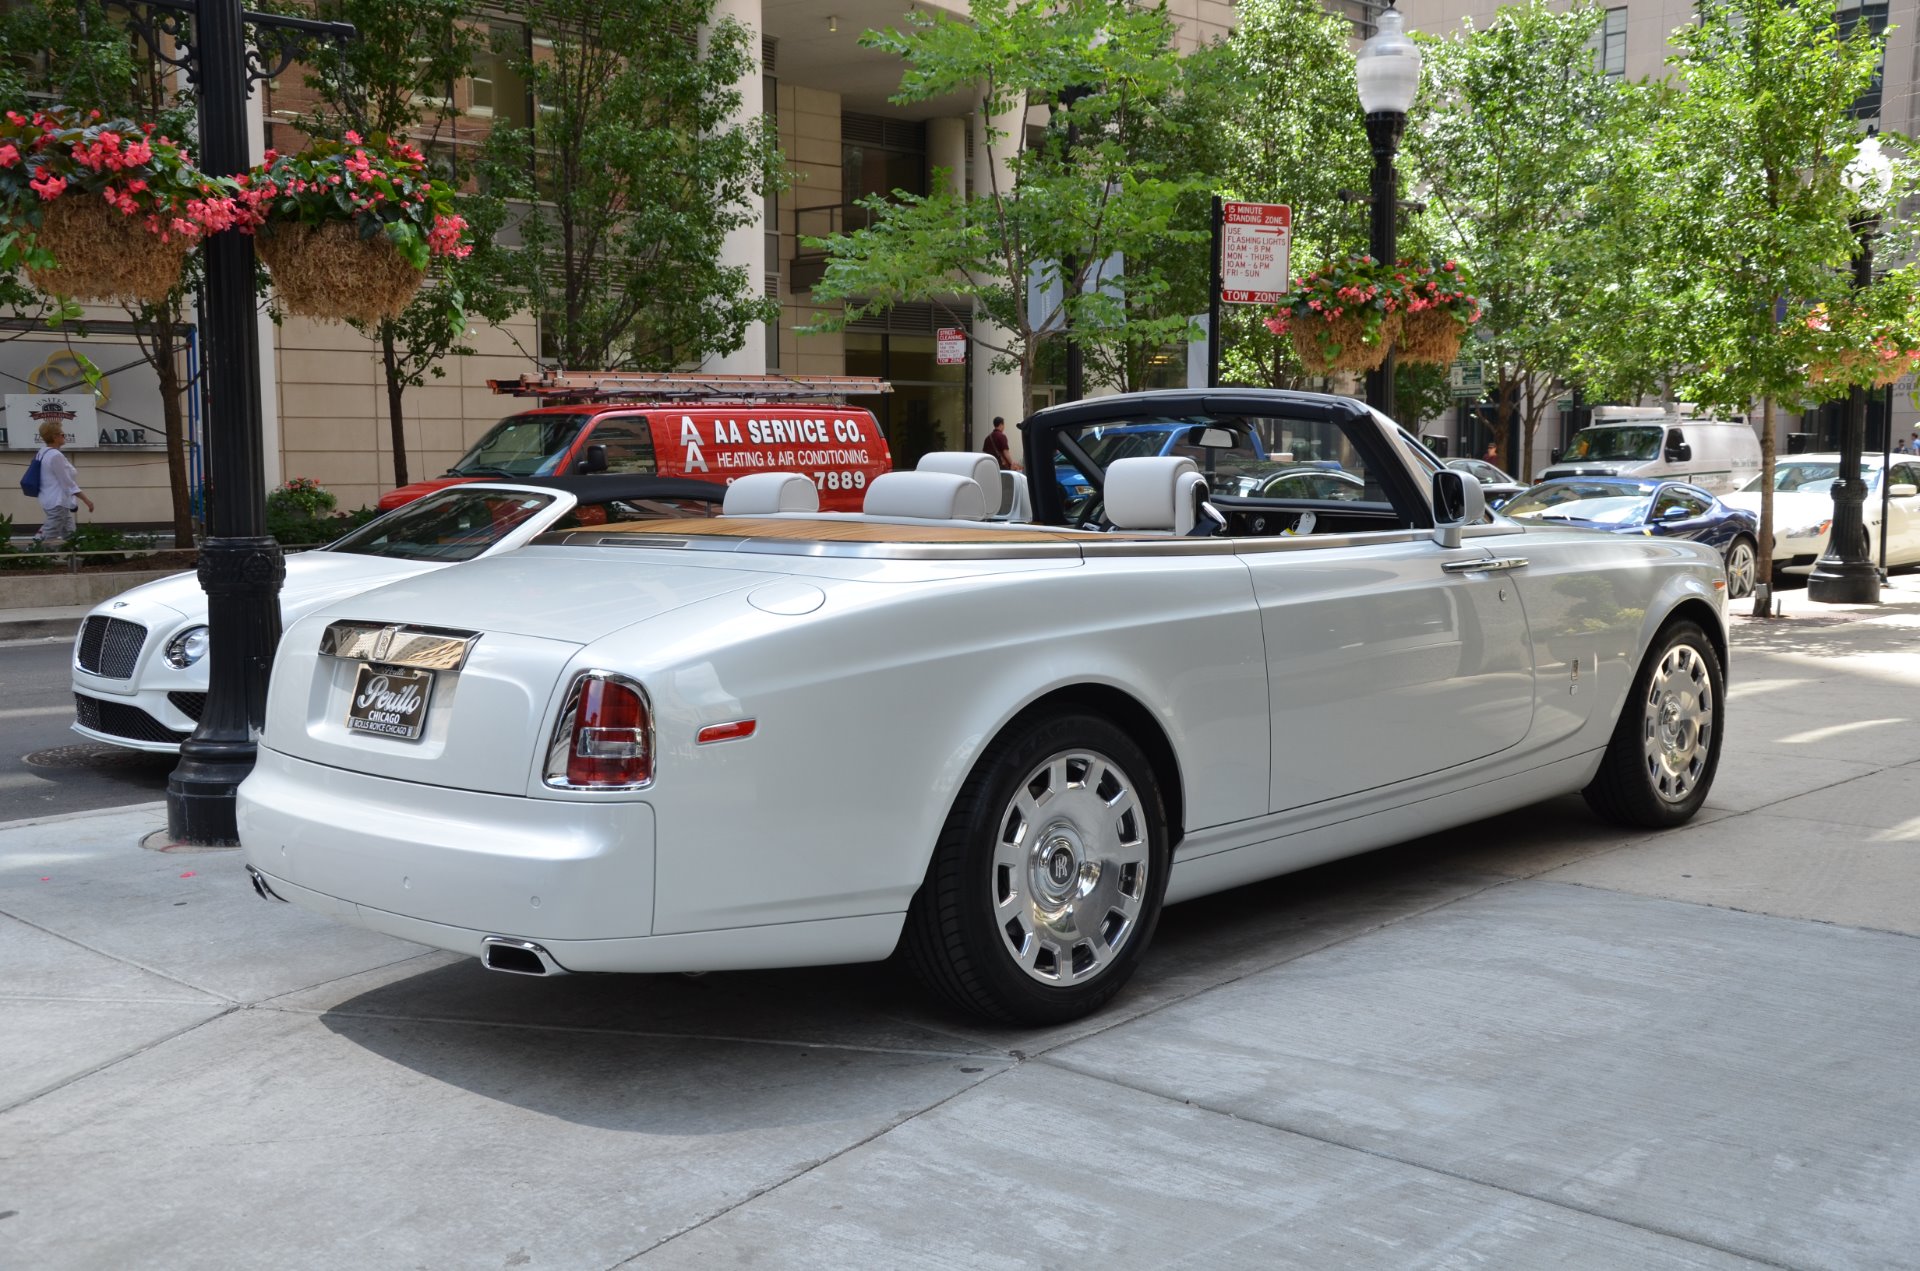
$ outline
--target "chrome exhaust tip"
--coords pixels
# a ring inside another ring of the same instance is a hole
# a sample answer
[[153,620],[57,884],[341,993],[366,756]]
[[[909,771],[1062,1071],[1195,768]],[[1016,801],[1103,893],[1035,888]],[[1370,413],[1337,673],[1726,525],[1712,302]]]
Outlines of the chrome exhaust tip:
[[534,976],[556,976],[569,974],[568,970],[561,966],[544,947],[536,943],[509,937],[489,936],[483,938],[481,960],[486,969],[503,973]]
[[287,903],[286,899],[280,896],[274,891],[264,875],[253,866],[247,864],[245,868],[256,894],[263,899]]

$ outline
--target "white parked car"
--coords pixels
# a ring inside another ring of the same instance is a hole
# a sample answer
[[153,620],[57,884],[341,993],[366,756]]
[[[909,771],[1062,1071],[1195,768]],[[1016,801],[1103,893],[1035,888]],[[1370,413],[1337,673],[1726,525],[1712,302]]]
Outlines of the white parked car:
[[[289,556],[280,599],[283,622],[290,622],[319,605],[398,580],[518,547],[547,530],[566,524],[715,513],[724,488],[711,482],[609,475],[468,484],[446,489],[366,524],[325,547]],[[95,740],[147,752],[174,753],[197,726],[207,696],[207,602],[197,576],[189,571],[137,586],[95,607],[81,623],[71,671],[76,714],[73,730]]]
[[[716,970],[878,960],[900,947],[931,987],[959,1008],[1020,1023],[1073,1018],[1108,1001],[1144,954],[1163,906],[1582,789],[1602,815],[1643,827],[1685,822],[1706,798],[1722,745],[1725,579],[1718,553],[1699,544],[1489,518],[1473,477],[1445,469],[1399,427],[1355,401],[1306,393],[1227,389],[1108,397],[1045,410],[1024,422],[1026,472],[1078,474],[1034,483],[1032,522],[986,519],[1007,501],[991,459],[952,453],[873,481],[863,513],[823,515],[805,478],[767,472],[736,481],[722,518],[555,532],[518,551],[325,605],[289,626],[278,650],[256,768],[240,788],[237,814],[248,867],[261,894],[527,974]],[[1103,424],[1191,424],[1208,451],[1316,454],[1359,481],[1364,498],[1208,498],[1203,466],[1182,455],[1094,461],[1081,441]]]
[[[1810,573],[1828,545],[1834,509],[1831,488],[1841,467],[1839,454],[1797,454],[1777,459],[1773,487],[1774,569],[1801,574]],[[1920,457],[1893,456],[1892,484],[1886,492],[1887,525],[1882,530],[1882,493],[1883,455],[1863,455],[1860,468],[1868,488],[1862,512],[1868,535],[1868,558],[1877,562],[1884,532],[1889,568],[1920,563]],[[1722,503],[1759,514],[1764,478],[1757,475],[1738,492],[1722,496]]]

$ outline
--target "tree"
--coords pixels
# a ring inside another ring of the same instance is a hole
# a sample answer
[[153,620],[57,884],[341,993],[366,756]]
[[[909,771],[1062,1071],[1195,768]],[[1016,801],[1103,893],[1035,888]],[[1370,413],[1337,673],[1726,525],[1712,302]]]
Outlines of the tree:
[[[455,187],[467,186],[473,174],[458,149],[443,144],[454,109],[448,87],[469,75],[485,35],[469,19],[465,0],[321,0],[314,13],[317,18],[352,23],[357,37],[331,48],[311,67],[305,81],[319,96],[318,106],[296,125],[307,135],[337,137],[350,130],[377,136],[409,136],[428,153]],[[371,325],[353,324],[380,344],[395,485],[408,484],[404,407],[404,391],[445,375],[441,363],[446,357],[472,354],[466,342],[470,317],[498,324],[512,312],[512,295],[501,281],[505,258],[494,237],[506,218],[502,202],[487,192],[471,191],[460,196],[460,211],[472,227],[476,251],[466,258],[436,257],[430,280],[400,315]]]
[[[1593,188],[1605,177],[1609,137],[1621,119],[1621,89],[1599,72],[1590,41],[1602,15],[1591,4],[1556,13],[1545,0],[1527,0],[1501,9],[1489,27],[1425,41],[1426,82],[1406,144],[1409,163],[1431,189],[1432,228],[1446,252],[1471,262],[1484,311],[1475,348],[1492,369],[1499,446],[1507,469],[1530,480],[1533,439],[1547,408],[1569,388],[1576,368],[1575,316],[1585,302],[1592,268],[1585,259],[1597,242],[1581,234]],[[1517,415],[1522,425],[1522,455],[1508,454],[1511,424]]]
[[[1015,129],[987,128],[989,149],[1007,158],[1008,183],[1001,185],[993,153],[975,156],[994,176],[990,190],[973,200],[936,180],[933,194],[868,199],[873,225],[815,242],[829,257],[815,299],[846,302],[841,313],[818,318],[814,330],[833,329],[902,301],[959,299],[971,305],[1006,336],[989,338],[979,326],[972,336],[1002,370],[1017,368],[1028,391],[1046,346],[1070,327],[1082,344],[1102,350],[1094,363],[1099,373],[1125,383],[1127,348],[1163,347],[1188,337],[1190,320],[1162,303],[1173,291],[1156,251],[1205,241],[1204,222],[1178,229],[1181,197],[1203,186],[1190,174],[1172,175],[1144,141],[1162,123],[1179,81],[1171,20],[1161,8],[1136,8],[1122,0],[1065,0],[1058,4],[974,0],[969,21],[914,9],[907,30],[868,31],[861,43],[897,54],[907,62],[896,103],[909,104],[965,94],[989,121],[1013,115]],[[1046,313],[1029,312],[1028,281],[1058,288],[1061,300]],[[1026,126],[1036,111],[1046,112],[1044,128]],[[1117,253],[1124,265],[1116,277],[1107,266]]]
[[752,220],[750,211],[778,179],[778,153],[761,120],[735,121],[741,99],[735,83],[759,67],[759,40],[731,18],[715,22],[713,0],[540,0],[528,9],[544,39],[529,49],[501,48],[539,105],[532,128],[495,128],[482,167],[489,189],[526,203],[516,208],[522,250],[510,257],[512,283],[541,319],[547,352],[571,368],[663,369],[741,347],[749,325],[777,317],[777,302],[757,295],[752,268],[724,265],[719,258],[725,235]]
[[[1845,268],[1856,250],[1860,200],[1845,178],[1861,138],[1853,106],[1870,84],[1882,50],[1864,24],[1843,37],[1832,0],[1703,0],[1698,24],[1675,31],[1671,64],[1685,85],[1667,118],[1677,232],[1699,271],[1699,302],[1690,318],[1697,331],[1697,359],[1684,377],[1684,392],[1704,404],[1738,412],[1763,402],[1763,449],[1761,581],[1770,581],[1775,403],[1797,404],[1839,395],[1850,386],[1844,377],[1809,383],[1807,319],[1818,309],[1838,311],[1858,301]],[[1755,616],[1766,615],[1764,592],[1755,598]],[[1911,247],[1895,242],[1889,258],[1897,259]],[[1898,277],[1881,285],[1910,286]]]
[[[1371,161],[1357,94],[1350,21],[1329,11],[1317,0],[1244,0],[1238,7],[1239,23],[1227,44],[1233,109],[1220,111],[1217,127],[1225,151],[1224,192],[1228,197],[1289,204],[1293,210],[1292,270],[1300,276],[1366,245],[1369,221],[1364,205],[1341,199],[1341,190],[1365,190]],[[1305,376],[1286,342],[1273,336],[1260,320],[1267,315],[1242,306],[1223,307],[1223,362],[1228,380],[1278,386],[1295,385]]]

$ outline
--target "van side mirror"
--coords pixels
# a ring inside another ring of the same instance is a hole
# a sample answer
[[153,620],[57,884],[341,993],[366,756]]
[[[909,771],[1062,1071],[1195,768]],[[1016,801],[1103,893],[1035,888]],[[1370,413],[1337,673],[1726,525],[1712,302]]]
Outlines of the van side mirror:
[[1665,453],[1666,460],[1672,462],[1681,462],[1690,461],[1692,457],[1692,451],[1689,443],[1683,440],[1668,444]]
[[600,444],[592,444],[587,447],[583,457],[574,464],[577,473],[602,473],[608,470],[607,448]]
[[1550,463],[1559,463],[1563,454],[1563,448],[1555,447],[1550,450]]
[[1434,541],[1443,548],[1458,548],[1461,544],[1461,531],[1464,526],[1485,520],[1485,495],[1479,481],[1470,474],[1453,469],[1443,469],[1432,474],[1431,497],[1434,520]]

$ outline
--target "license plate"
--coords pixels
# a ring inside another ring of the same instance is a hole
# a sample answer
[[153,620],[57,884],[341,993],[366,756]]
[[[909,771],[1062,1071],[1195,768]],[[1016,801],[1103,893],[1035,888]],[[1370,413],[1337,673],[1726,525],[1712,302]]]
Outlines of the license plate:
[[362,663],[358,670],[346,720],[348,729],[401,740],[417,741],[423,733],[434,677],[433,671]]

